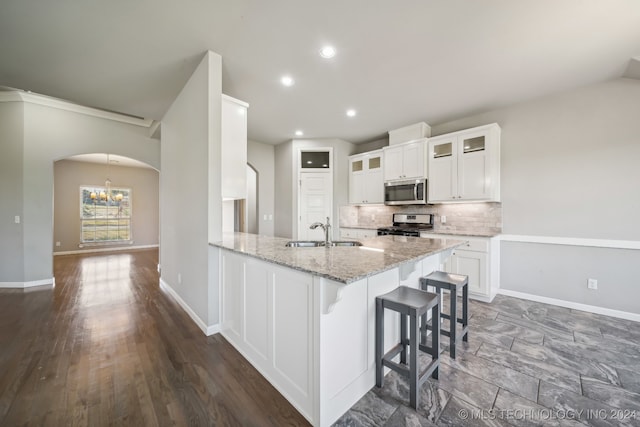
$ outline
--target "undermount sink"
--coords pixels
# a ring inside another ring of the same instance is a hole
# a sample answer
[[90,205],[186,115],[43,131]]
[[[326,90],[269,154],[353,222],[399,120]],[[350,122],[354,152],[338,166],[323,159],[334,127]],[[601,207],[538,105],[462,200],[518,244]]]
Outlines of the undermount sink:
[[362,243],[361,243],[357,241],[334,241],[329,244],[332,246],[344,246],[349,247],[362,246]]
[[323,246],[325,245],[324,241],[290,241],[285,244],[286,247],[318,247]]
[[[286,247],[321,247],[325,246],[325,241],[290,241],[285,244]],[[334,241],[329,243],[329,246],[352,247],[358,246],[362,246],[362,243],[355,241]]]

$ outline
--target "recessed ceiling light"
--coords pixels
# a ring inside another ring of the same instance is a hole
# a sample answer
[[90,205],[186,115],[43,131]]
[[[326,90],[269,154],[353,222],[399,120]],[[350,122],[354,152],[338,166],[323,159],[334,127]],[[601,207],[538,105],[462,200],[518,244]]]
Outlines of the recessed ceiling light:
[[293,85],[294,83],[294,81],[292,77],[290,76],[284,76],[281,78],[281,82],[284,86],[289,87]]
[[320,51],[320,56],[327,59],[332,58],[335,56],[336,52],[335,48],[332,46],[324,46]]
[[356,116],[356,111],[354,109],[350,109],[346,111],[346,115],[349,117],[352,117]]
[[295,133],[296,136],[303,136],[304,132],[303,134],[303,131],[299,130],[296,130]]

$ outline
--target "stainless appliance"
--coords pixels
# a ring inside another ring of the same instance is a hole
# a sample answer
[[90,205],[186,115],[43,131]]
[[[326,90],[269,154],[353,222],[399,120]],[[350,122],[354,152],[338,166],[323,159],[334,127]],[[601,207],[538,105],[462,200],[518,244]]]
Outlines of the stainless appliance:
[[395,235],[419,237],[421,231],[433,230],[433,215],[429,214],[403,214],[397,213],[393,215],[393,226],[389,227],[377,228],[377,235]]
[[384,192],[384,201],[385,205],[423,205],[427,204],[427,179],[414,179],[412,180],[408,180],[388,182],[385,183]]

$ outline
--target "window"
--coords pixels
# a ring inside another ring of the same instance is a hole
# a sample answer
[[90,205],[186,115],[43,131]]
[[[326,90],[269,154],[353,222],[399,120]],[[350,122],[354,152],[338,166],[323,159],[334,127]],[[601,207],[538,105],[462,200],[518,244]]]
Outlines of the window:
[[80,191],[81,243],[129,242],[131,238],[131,189],[123,188],[111,188],[96,186],[81,186]]
[[330,149],[319,149],[317,150],[301,150],[300,155],[300,169],[331,169],[331,153]]

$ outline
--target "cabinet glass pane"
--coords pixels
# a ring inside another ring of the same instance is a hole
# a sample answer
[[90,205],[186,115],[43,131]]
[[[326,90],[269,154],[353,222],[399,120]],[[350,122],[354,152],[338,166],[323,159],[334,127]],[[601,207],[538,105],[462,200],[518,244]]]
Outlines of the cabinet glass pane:
[[477,137],[471,138],[463,140],[463,152],[468,153],[485,150],[485,136],[479,136]]
[[363,160],[360,160],[352,162],[352,172],[356,172],[364,170],[363,169]]
[[452,156],[452,145],[453,145],[450,141],[449,143],[445,143],[437,145],[434,146],[434,158],[438,158],[443,157]]
[[376,169],[381,167],[381,158],[379,157],[372,157],[374,158],[370,158],[368,162],[368,168],[371,169]]
[[330,157],[328,151],[302,151],[301,154],[301,168],[329,168],[330,164]]

